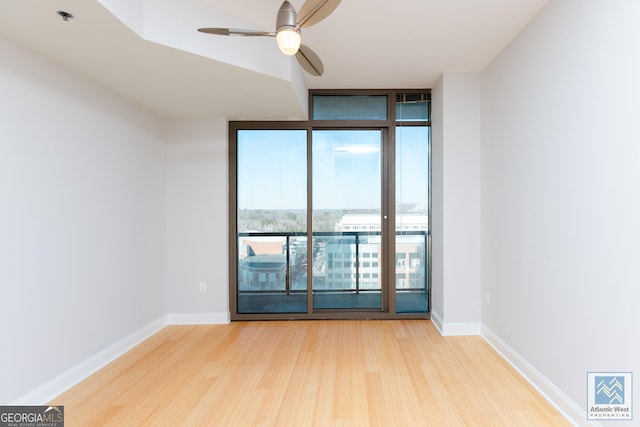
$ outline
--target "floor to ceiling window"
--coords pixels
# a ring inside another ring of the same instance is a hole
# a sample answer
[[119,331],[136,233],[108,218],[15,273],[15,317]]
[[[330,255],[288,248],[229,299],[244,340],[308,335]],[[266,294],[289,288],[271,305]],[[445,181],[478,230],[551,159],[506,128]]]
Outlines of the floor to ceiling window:
[[429,270],[430,94],[428,90],[377,90],[373,91],[311,91],[310,96],[310,120],[290,122],[231,122],[230,127],[230,307],[232,320],[274,318],[384,318],[429,317]]

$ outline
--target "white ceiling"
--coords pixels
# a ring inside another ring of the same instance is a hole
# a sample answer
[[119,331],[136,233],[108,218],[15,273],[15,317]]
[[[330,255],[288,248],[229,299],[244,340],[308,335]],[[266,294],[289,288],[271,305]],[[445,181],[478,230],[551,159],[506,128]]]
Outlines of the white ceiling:
[[[275,120],[306,118],[306,89],[393,88],[430,88],[444,72],[477,72],[482,70],[550,0],[344,0],[329,18],[303,31],[303,43],[312,48],[323,60],[326,73],[321,77],[312,77],[301,71],[294,59],[280,54],[273,38],[221,37],[197,33],[199,27],[232,27],[273,31],[276,13],[283,0],[57,0],[3,0],[0,18],[0,35],[86,77],[90,80],[160,116],[175,118],[222,117],[232,119]],[[75,14],[74,19],[64,23],[56,13],[59,9]],[[289,0],[298,11],[305,0]]]

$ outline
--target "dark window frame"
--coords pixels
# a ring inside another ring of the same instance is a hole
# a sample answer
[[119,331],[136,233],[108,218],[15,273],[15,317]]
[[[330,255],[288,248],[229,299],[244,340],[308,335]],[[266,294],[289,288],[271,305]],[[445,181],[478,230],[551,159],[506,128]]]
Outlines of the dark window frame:
[[[342,89],[338,90],[318,89],[309,91],[308,102],[310,120],[302,121],[229,121],[229,151],[228,155],[229,185],[229,242],[229,308],[232,321],[241,320],[286,319],[385,318],[430,318],[431,302],[431,217],[430,213],[431,203],[429,199],[429,223],[427,235],[427,249],[429,256],[425,263],[427,274],[427,297],[428,311],[424,313],[395,313],[395,280],[390,280],[396,276],[395,270],[396,258],[385,260],[388,265],[386,274],[391,302],[384,304],[387,311],[378,313],[368,312],[364,313],[355,311],[346,313],[314,312],[310,303],[308,313],[260,313],[252,314],[238,313],[237,298],[238,276],[238,259],[237,200],[237,131],[249,129],[262,130],[306,130],[310,142],[312,130],[323,129],[385,129],[389,147],[395,147],[395,128],[402,126],[422,126],[431,127],[431,89]],[[313,120],[313,99],[314,95],[387,95],[387,120]],[[428,103],[428,120],[395,120],[397,95],[402,93],[411,94],[426,94]],[[390,200],[395,200],[395,187],[389,184],[395,181],[388,176],[383,176],[383,182],[386,187],[383,192],[388,198],[382,202],[387,209],[392,224],[395,224],[395,210],[391,205]],[[391,174],[395,169],[395,153],[391,148],[387,160],[391,165],[387,170]],[[395,248],[395,232],[389,234],[388,248]],[[375,255],[385,257],[384,252],[389,251],[383,249],[383,253]],[[389,304],[394,312],[388,312]],[[429,195],[431,178],[429,175]],[[307,222],[311,225],[311,217]]]

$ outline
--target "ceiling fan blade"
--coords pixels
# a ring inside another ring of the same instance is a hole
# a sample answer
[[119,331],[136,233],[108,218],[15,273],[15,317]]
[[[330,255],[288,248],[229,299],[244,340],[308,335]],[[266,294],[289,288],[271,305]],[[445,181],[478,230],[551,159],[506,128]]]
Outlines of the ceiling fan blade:
[[260,36],[275,37],[275,33],[257,30],[249,30],[226,28],[199,28],[197,31],[204,33],[216,35],[229,36]]
[[298,14],[298,18],[297,26],[302,28],[314,25],[329,16],[337,7],[340,3],[341,0],[307,0],[302,6]]
[[298,51],[295,55],[298,62],[303,69],[310,74],[314,76],[321,76],[324,71],[324,67],[322,62],[318,55],[306,45],[301,45]]

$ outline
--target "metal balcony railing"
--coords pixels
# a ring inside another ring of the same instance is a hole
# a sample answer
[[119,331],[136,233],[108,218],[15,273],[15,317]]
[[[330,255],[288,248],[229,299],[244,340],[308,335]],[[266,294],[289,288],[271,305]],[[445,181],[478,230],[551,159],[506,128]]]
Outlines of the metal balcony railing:
[[[307,244],[308,234],[303,232],[243,232],[238,234],[237,275],[238,293],[271,292],[269,293],[303,293],[307,291],[309,257]],[[380,292],[380,271],[382,263],[380,258],[381,232],[316,232],[312,234],[312,253],[313,291],[318,293],[333,292]],[[396,280],[407,284],[397,290],[426,290],[427,270],[428,231],[403,231],[396,233]],[[404,265],[399,265],[398,259],[405,259]],[[422,282],[417,287],[415,282]]]

